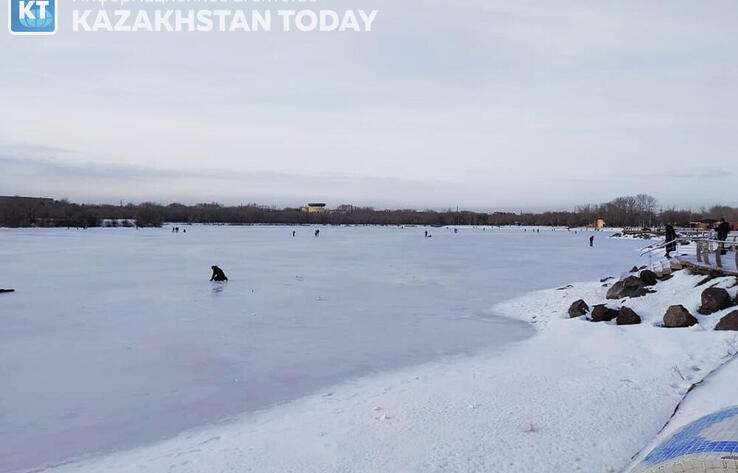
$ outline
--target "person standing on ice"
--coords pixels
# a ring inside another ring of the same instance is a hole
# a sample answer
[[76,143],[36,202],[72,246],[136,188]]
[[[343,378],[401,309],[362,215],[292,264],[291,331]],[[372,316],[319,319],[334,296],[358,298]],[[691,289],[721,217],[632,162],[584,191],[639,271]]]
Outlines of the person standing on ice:
[[665,240],[667,244],[666,249],[665,257],[670,259],[670,254],[672,251],[676,251],[676,245],[675,241],[677,237],[674,227],[668,222],[665,226]]
[[318,229],[316,229],[314,235],[316,237],[318,237],[320,232],[320,230]]
[[589,240],[590,247],[593,247],[594,237],[595,236],[591,236],[590,235]]
[[211,281],[221,282],[224,281],[228,281],[228,279],[222,269],[217,266],[218,265],[212,265],[211,268],[213,272],[212,276],[210,280]]
[[294,238],[296,236],[296,232],[294,229],[292,232],[292,237]]

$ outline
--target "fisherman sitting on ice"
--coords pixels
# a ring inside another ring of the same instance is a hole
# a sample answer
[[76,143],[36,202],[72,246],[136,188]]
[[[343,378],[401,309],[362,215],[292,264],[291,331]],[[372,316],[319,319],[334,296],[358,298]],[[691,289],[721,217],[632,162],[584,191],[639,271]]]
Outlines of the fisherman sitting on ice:
[[214,264],[211,268],[213,272],[212,276],[210,280],[211,281],[221,282],[224,281],[228,281],[228,279],[222,269],[215,265]]

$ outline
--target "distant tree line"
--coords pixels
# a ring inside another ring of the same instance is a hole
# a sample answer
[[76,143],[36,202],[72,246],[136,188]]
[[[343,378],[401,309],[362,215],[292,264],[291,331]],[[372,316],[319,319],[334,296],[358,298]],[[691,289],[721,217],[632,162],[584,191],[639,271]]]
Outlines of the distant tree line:
[[307,213],[298,208],[278,208],[255,205],[226,206],[215,203],[203,203],[194,205],[145,203],[120,205],[93,205],[72,203],[65,199],[59,200],[18,197],[0,197],[0,225],[8,227],[94,227],[102,225],[104,221],[133,221],[141,227],[160,226],[165,222],[222,224],[354,224],[397,225],[526,225],[579,227],[591,224],[601,217],[609,226],[636,227],[648,227],[675,221],[681,225],[703,218],[725,218],[731,221],[738,221],[738,208],[716,206],[698,211],[670,209],[658,209],[656,199],[647,195],[618,197],[607,203],[582,205],[571,211],[554,211],[533,213],[415,210],[411,209],[385,210],[345,205],[319,213]]

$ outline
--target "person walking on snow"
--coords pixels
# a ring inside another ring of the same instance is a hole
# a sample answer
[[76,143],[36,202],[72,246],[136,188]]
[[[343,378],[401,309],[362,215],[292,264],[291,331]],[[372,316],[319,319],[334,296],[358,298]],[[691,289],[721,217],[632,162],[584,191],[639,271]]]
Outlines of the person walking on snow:
[[670,254],[672,251],[676,251],[676,241],[677,235],[673,226],[669,222],[665,226],[665,240],[667,244],[666,247],[666,255],[665,253],[666,258],[671,258]]

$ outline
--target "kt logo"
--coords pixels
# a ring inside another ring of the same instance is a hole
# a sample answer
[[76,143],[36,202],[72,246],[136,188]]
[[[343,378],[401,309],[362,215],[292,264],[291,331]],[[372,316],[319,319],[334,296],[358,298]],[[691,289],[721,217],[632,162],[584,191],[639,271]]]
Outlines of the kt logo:
[[46,35],[55,33],[57,25],[57,13],[56,4],[57,0],[9,0],[9,29],[12,34],[28,35],[33,34],[41,34]]

